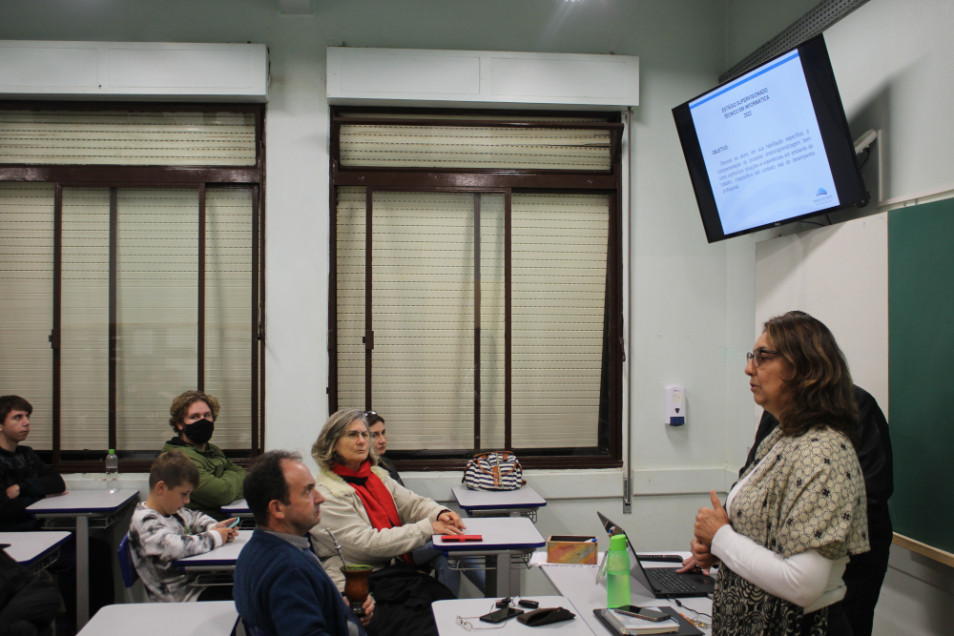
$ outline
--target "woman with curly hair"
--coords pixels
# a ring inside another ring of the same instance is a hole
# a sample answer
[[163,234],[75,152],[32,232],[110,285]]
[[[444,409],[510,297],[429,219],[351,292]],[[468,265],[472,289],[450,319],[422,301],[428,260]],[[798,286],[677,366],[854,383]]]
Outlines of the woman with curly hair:
[[721,561],[713,602],[713,633],[719,635],[749,634],[822,635],[851,633],[840,604],[846,590],[841,577],[850,555],[868,551],[865,485],[853,444],[857,429],[857,410],[847,363],[830,331],[823,323],[803,312],[794,311],[768,320],[752,352],[747,354],[746,373],[755,402],[779,419],[779,427],[758,446],[756,459],[730,491],[724,509],[713,491],[711,508],[701,508],[697,514],[692,549],[696,563],[704,568]]

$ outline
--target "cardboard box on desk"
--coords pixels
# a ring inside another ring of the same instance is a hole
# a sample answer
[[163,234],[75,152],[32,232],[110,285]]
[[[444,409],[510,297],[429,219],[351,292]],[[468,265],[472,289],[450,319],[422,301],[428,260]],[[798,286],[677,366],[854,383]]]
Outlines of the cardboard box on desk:
[[594,536],[578,536],[554,535],[547,538],[547,562],[555,563],[597,564],[598,543]]

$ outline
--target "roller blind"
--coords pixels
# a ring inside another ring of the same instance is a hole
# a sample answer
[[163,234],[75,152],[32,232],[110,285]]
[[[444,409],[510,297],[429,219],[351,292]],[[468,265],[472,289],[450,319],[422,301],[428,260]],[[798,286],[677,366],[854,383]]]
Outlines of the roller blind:
[[49,338],[53,323],[53,274],[54,188],[51,184],[0,183],[0,296],[3,308],[0,312],[0,353],[4,362],[0,366],[0,394],[18,394],[28,399],[34,407],[31,423],[30,445],[41,448],[49,448],[52,442],[52,362]]
[[[150,105],[34,109],[12,105],[0,111],[0,162],[14,179],[34,178],[31,166],[54,166],[46,172],[60,184],[0,182],[0,294],[17,309],[0,313],[0,392],[21,394],[35,405],[30,444],[40,450],[100,451],[109,445],[113,422],[117,449],[153,452],[172,435],[167,411],[174,395],[200,385],[223,403],[214,441],[225,448],[252,449],[261,373],[255,334],[262,308],[253,306],[253,289],[262,282],[254,268],[262,245],[253,241],[259,185],[231,184],[230,171],[181,171],[179,167],[258,166],[260,111],[239,106],[159,110]],[[143,166],[124,177],[136,187],[88,187],[89,181],[107,184],[114,180],[107,164]],[[84,184],[71,182],[74,166],[83,166]],[[53,438],[53,420],[59,418],[59,442]],[[81,459],[90,455],[74,454],[65,459]]]
[[[199,195],[196,189],[122,189],[117,189],[115,230],[116,404],[117,444],[122,449],[158,448],[170,435],[168,408],[176,394],[198,385],[199,301]],[[62,450],[81,450],[102,447],[109,417],[110,189],[65,188],[63,199],[61,386]],[[251,434],[251,370],[248,351],[251,343],[251,191],[248,187],[206,191],[205,287],[205,389],[224,404],[216,429],[216,444],[228,448],[249,446]]]
[[[504,445],[505,331],[505,198],[503,194],[400,192],[375,192],[372,197],[371,329],[373,333],[371,404],[401,431],[388,446],[400,449],[455,449],[472,447],[478,401],[481,446],[490,448]],[[546,448],[596,446],[602,372],[609,207],[608,195],[518,193],[513,195],[512,284],[513,446]],[[366,196],[364,188],[341,188],[338,203],[338,344],[339,398],[341,407],[365,404]],[[475,233],[475,218],[479,218],[479,233]]]
[[622,125],[612,117],[554,114],[416,112],[343,109],[332,117],[332,174],[335,187],[334,313],[334,393],[336,408],[373,408],[387,418],[390,451],[435,451],[428,457],[453,459],[470,450],[508,447],[539,456],[603,458],[578,461],[611,465],[618,453],[621,350],[618,341],[619,292],[618,237],[619,166]]
[[348,167],[483,168],[504,168],[534,170],[608,170],[611,165],[611,127],[534,127],[531,119],[524,128],[494,126],[410,125],[356,123],[341,125],[341,166]]
[[71,164],[91,165],[104,164],[173,166],[195,165],[218,166],[251,166],[256,162],[255,117],[251,112],[214,112],[58,111],[0,110],[0,163],[19,164],[64,165]]

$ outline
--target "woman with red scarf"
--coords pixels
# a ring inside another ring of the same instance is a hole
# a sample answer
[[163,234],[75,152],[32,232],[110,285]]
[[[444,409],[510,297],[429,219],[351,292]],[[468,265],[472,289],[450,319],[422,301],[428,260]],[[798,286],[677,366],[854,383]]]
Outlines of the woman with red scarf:
[[[313,544],[329,575],[340,590],[344,590],[344,576],[341,572],[341,556],[349,564],[367,564],[377,570],[395,563],[411,563],[409,552],[425,545],[435,534],[461,534],[465,528],[459,515],[430,499],[418,495],[397,483],[377,464],[364,411],[348,409],[338,411],[330,417],[312,448],[312,454],[321,469],[315,481],[325,500],[321,507],[321,523],[310,531]],[[340,555],[326,529],[331,531],[341,548]]]

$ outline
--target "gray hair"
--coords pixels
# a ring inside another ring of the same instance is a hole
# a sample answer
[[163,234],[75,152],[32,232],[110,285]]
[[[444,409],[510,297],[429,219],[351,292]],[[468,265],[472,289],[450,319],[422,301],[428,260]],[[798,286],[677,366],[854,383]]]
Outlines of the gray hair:
[[[365,410],[353,409],[342,409],[331,415],[324,425],[320,434],[312,447],[312,456],[318,464],[322,470],[331,471],[335,465],[339,462],[338,457],[334,450],[337,443],[345,434],[347,427],[356,420],[362,421],[367,431],[368,425]],[[368,447],[371,466],[378,465],[378,459],[372,443]]]

